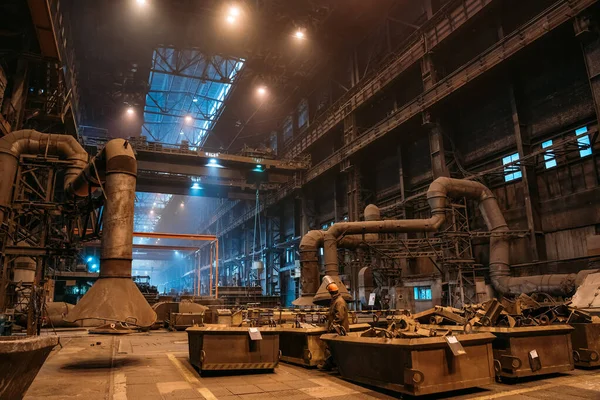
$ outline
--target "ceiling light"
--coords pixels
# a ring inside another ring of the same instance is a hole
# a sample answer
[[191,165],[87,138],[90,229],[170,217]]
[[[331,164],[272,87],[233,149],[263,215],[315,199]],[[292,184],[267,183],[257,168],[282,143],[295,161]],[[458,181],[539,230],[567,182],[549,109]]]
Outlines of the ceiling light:
[[154,214],[154,210],[152,210],[151,209],[150,214]]
[[192,184],[191,189],[196,190],[202,189],[202,188],[199,183],[196,182]]
[[92,262],[93,258],[92,257],[88,257],[87,260],[88,264],[90,262]]
[[240,9],[236,6],[231,6],[229,10],[229,15],[235,17],[239,16],[240,14]]
[[133,107],[128,107],[126,112],[127,112],[128,115],[132,115],[136,112],[135,111]]
[[180,207],[184,207],[184,202],[181,202]]
[[155,202],[154,201],[153,206],[156,206],[158,204]]
[[260,96],[264,96],[267,92],[267,91],[266,87],[262,86],[260,87],[258,87],[257,92]]
[[305,34],[303,30],[297,30],[294,34],[295,38],[301,40],[305,38]]
[[198,99],[197,98],[193,98],[192,102],[193,101],[195,103],[199,102],[198,101]]
[[236,18],[234,16],[230,15],[229,14],[226,18],[226,22],[230,24],[234,24],[236,22]]
[[187,115],[186,117],[185,115],[185,122],[187,123],[191,123],[193,121],[193,117],[191,115]]
[[180,131],[180,135],[184,135],[184,132],[182,131]]
[[136,0],[137,4],[142,6],[146,5],[146,0]]
[[208,163],[211,164],[217,164],[217,160],[213,158],[211,158]]

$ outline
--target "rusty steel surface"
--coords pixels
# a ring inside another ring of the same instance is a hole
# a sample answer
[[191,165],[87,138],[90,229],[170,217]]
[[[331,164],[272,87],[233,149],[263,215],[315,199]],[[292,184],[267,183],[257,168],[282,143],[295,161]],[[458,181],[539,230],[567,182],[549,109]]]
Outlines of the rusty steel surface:
[[339,336],[335,334],[326,334],[321,337],[327,344],[338,366],[340,374],[346,379],[410,395],[425,395],[493,384],[494,378],[492,343],[494,336],[488,333],[481,333],[457,336],[466,353],[460,356],[453,356],[444,337],[436,337],[412,339],[393,339],[373,337],[361,337],[355,333],[345,336]]
[[574,364],[578,367],[595,367],[600,366],[600,323],[574,323],[570,325],[574,328],[571,334]]
[[573,370],[574,366],[571,339],[572,327],[568,325],[550,325],[548,326],[539,326],[504,328],[495,327],[487,328],[479,328],[477,332],[484,331],[493,333],[496,337],[493,342],[494,358],[494,368],[498,377],[517,378],[563,372]]
[[17,400],[22,399],[41,368],[53,347],[59,343],[59,338],[56,336],[36,337],[0,337],[0,400]]
[[280,328],[257,328],[262,336],[262,340],[252,340],[249,330],[254,328],[205,326],[206,327],[193,327],[186,329],[188,336],[190,363],[201,372],[208,371],[243,370],[263,370],[272,371],[278,364],[280,355],[279,346],[279,340]]
[[[324,341],[320,339],[321,335],[328,333],[324,327],[285,327],[281,327],[280,339],[281,361],[307,367],[314,367],[324,362],[327,357],[326,352],[327,347]],[[357,332],[364,331],[370,328],[370,324],[350,324],[350,332]]]

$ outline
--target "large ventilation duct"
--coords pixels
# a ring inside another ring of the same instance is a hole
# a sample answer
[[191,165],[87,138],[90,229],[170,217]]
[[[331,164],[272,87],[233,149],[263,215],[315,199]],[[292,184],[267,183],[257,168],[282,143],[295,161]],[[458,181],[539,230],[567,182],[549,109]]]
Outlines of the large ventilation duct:
[[[326,231],[310,231],[303,237],[300,247],[301,254],[303,295],[293,303],[297,305],[308,305],[316,284],[319,280],[319,272],[317,260],[318,249],[323,246],[326,274],[335,280],[338,276],[337,249],[339,244],[346,242],[356,243],[357,239],[348,239],[346,235],[362,235],[366,238],[367,234],[384,233],[436,232],[444,222],[448,197],[455,198],[465,197],[477,201],[487,227],[492,234],[490,241],[490,279],[495,290],[503,294],[517,294],[538,291],[561,295],[570,294],[590,271],[583,271],[577,274],[542,275],[510,278],[509,249],[508,237],[505,233],[509,230],[496,199],[487,187],[477,182],[442,177],[437,179],[431,184],[427,193],[427,199],[433,216],[428,219],[370,221],[336,223]],[[312,300],[313,304],[327,304],[331,298],[323,283],[316,292]],[[350,299],[349,293],[343,291],[344,298]],[[342,291],[345,285],[338,285]]]
[[[300,244],[301,279],[302,295],[292,303],[297,306],[312,306],[319,287],[325,285],[325,290],[326,298],[321,302],[326,303],[332,298],[326,290],[326,285],[331,282],[335,282],[339,288],[342,297],[348,301],[353,299],[339,277],[337,254],[337,248],[355,249],[366,242],[377,241],[379,237],[378,233],[361,234],[352,234],[346,235],[337,239],[330,234],[330,229],[339,224],[335,224],[327,231],[313,230],[304,235]],[[378,207],[372,204],[365,206],[364,217],[366,222],[372,222],[380,220],[380,211]],[[326,275],[328,278],[325,283],[320,284],[320,270],[318,254],[318,250],[325,247],[330,248],[335,247],[335,251],[323,251]]]
[[67,135],[41,133],[34,130],[23,130],[10,133],[0,139],[0,224],[4,222],[5,214],[11,203],[13,185],[17,171],[20,155],[44,155],[55,156],[73,163],[66,171],[64,179],[65,187],[69,186],[85,167],[88,160],[88,155],[75,138]]
[[127,141],[119,138],[109,141],[106,146],[80,174],[69,189],[74,193],[86,193],[88,185],[94,185],[98,182],[93,176],[99,176],[104,182],[105,201],[102,231],[100,271],[99,278],[68,315],[66,321],[71,322],[87,319],[124,322],[143,327],[151,326],[156,320],[156,315],[131,278],[134,209],[137,165],[133,150]]

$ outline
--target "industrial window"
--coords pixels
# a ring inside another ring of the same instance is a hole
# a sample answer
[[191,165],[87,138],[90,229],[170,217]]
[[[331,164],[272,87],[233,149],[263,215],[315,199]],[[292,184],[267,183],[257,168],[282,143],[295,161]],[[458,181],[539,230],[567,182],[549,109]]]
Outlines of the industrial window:
[[300,101],[298,108],[298,119],[297,121],[298,125],[298,129],[301,129],[308,125],[309,119],[309,107],[308,100],[305,98]]
[[581,158],[591,155],[592,153],[589,135],[586,134],[588,131],[587,127],[583,127],[576,130],[575,133],[577,137],[577,142],[580,149],[579,152]]
[[[556,163],[555,155],[553,150],[547,150],[545,154],[544,155],[545,168],[548,169],[552,168],[557,166],[557,161]],[[549,140],[542,143],[542,148],[547,148],[552,146],[553,142],[552,140]]]
[[[504,166],[505,182],[513,181],[522,177],[522,173],[519,166],[515,165]],[[518,152],[503,158],[503,166],[508,164],[519,160],[519,156]]]
[[289,248],[287,249],[286,250],[286,264],[289,264],[294,262],[294,250],[293,248]]
[[293,119],[291,115],[287,117],[286,118],[283,125],[283,139],[284,143],[287,142],[292,139],[293,135]]
[[430,300],[432,299],[432,295],[431,288],[426,286],[424,287],[414,287],[414,299],[417,300]]

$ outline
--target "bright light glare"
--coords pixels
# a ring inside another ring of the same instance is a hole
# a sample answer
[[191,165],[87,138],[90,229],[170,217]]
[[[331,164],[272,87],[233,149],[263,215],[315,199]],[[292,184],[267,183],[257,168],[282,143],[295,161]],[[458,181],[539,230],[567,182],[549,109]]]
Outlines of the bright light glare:
[[228,15],[226,18],[226,22],[230,24],[234,24],[236,20],[236,18],[232,15]]
[[199,183],[193,183],[193,186],[192,184],[191,189],[197,190],[201,189],[201,185],[200,187]]
[[94,264],[90,267],[93,269],[97,269],[97,264]]
[[297,39],[301,40],[305,38],[305,33],[301,30],[297,30],[294,35]]
[[180,207],[184,207],[184,203],[183,201],[180,205]]
[[87,260],[87,262],[90,262],[94,259],[92,257],[88,257]]
[[184,135],[184,132],[182,131],[180,131],[180,135]]
[[198,100],[197,98],[193,98],[193,100],[191,100],[195,103],[199,101]]
[[154,214],[154,210],[152,210],[151,209],[150,214]]
[[146,5],[146,0],[136,0],[137,4],[142,6]]
[[209,164],[217,164],[217,160],[213,158],[209,159]]
[[257,93],[261,96],[264,96],[267,92],[266,88],[263,86],[262,86],[257,89]]
[[193,119],[192,116],[188,115],[185,118],[185,122],[190,123],[194,120]]
[[133,115],[135,111],[134,110],[132,107],[129,107],[126,112],[127,112],[128,115]]
[[236,6],[231,6],[229,10],[229,15],[235,17],[240,15],[240,9]]

